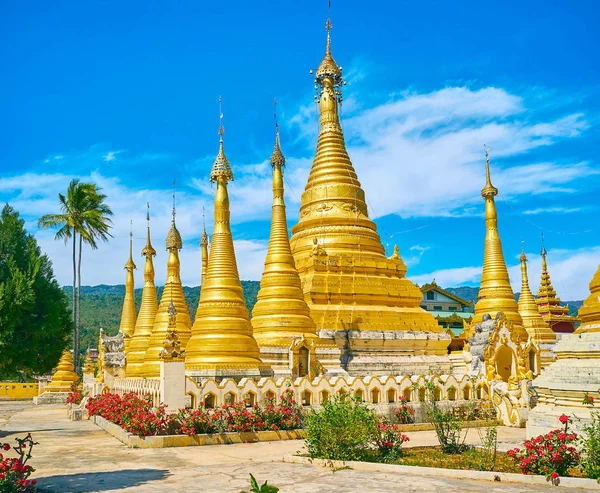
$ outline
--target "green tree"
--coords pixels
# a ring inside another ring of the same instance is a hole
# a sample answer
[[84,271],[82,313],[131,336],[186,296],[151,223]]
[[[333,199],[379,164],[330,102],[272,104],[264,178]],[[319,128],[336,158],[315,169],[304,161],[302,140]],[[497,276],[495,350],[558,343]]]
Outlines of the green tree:
[[[80,301],[82,247],[84,243],[97,250],[97,240],[107,241],[110,236],[109,229],[113,226],[109,216],[113,216],[110,208],[104,201],[106,197],[95,184],[83,183],[74,178],[70,183],[66,195],[59,194],[60,213],[48,214],[40,218],[38,222],[38,227],[58,229],[54,239],[62,239],[67,243],[70,239],[72,243],[73,283],[72,297],[73,301],[73,341],[76,371],[79,367],[80,341]],[[77,257],[77,243],[79,248]]]
[[24,227],[24,222],[16,211],[6,203],[0,215],[0,374],[4,377],[20,374],[25,376],[47,373],[56,365],[66,345],[71,326],[67,298],[54,277],[50,260],[41,251],[34,237],[28,234]]

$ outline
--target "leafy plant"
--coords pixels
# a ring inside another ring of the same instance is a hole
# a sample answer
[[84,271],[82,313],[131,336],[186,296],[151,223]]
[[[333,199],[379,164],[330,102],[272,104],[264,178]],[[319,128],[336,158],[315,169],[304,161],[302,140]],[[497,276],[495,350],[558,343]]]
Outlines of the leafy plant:
[[424,384],[427,391],[427,398],[424,404],[428,420],[434,427],[435,432],[443,452],[451,454],[461,453],[467,449],[465,443],[468,430],[463,428],[462,421],[455,414],[452,409],[442,408],[439,404],[435,396],[435,384],[430,381]]
[[564,426],[562,430],[558,429],[532,439],[525,441],[525,449],[516,448],[508,451],[507,454],[516,461],[524,474],[538,474],[545,475],[547,480],[557,484],[559,477],[568,475],[568,470],[578,464],[580,455],[575,446],[577,439],[577,433],[568,433],[568,426],[571,420],[568,416],[563,414],[559,419]]
[[486,471],[493,471],[496,465],[497,449],[497,426],[493,426],[483,429],[479,428],[478,432],[481,443],[481,448],[479,451],[479,460],[476,466],[477,470]]
[[352,398],[348,397],[335,396],[335,398],[324,401],[320,411],[311,411],[305,416],[307,434],[306,443],[309,456],[334,460],[361,460],[372,447],[374,440],[378,434],[377,426],[379,421],[374,411],[363,404],[358,396]]
[[[251,493],[277,493],[280,489],[274,486],[268,484],[267,480],[260,487],[252,474],[250,474]],[[240,493],[247,493],[249,492],[243,491]]]
[[[593,410],[591,413],[591,422],[583,427],[580,439],[582,454],[580,461],[581,468],[587,477],[600,481],[600,411]],[[586,393],[583,400],[584,405],[594,406],[594,398]]]
[[0,452],[0,491],[3,493],[26,493],[35,492],[36,480],[30,480],[29,478],[34,471],[33,467],[26,463],[32,457],[31,452],[33,448],[39,442],[34,442],[30,433],[24,438],[15,438],[17,445],[12,447],[9,443],[0,443],[0,449],[6,452],[12,449],[17,453],[18,458],[5,458]]
[[409,437],[401,433],[398,428],[398,425],[386,423],[384,419],[380,417],[380,421],[377,426],[377,431],[376,444],[382,461],[387,463],[394,462],[402,456],[402,446],[405,442],[409,441]]

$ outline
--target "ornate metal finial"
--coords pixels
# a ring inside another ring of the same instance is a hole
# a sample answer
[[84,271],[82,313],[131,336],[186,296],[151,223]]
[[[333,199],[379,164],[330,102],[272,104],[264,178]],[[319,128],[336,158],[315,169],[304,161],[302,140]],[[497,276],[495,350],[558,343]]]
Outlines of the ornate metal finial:
[[332,27],[330,15],[330,10],[331,6],[329,1],[328,6],[328,15],[325,27],[327,32],[326,53],[317,70],[315,76],[315,88],[317,92],[315,99],[318,101],[320,96],[319,91],[319,85],[322,88],[324,80],[327,78],[332,79],[334,96],[341,105],[342,101],[341,85],[345,83],[342,77],[342,68],[337,65],[331,54],[331,37],[330,32]]
[[399,259],[401,258],[399,252],[399,248],[397,244],[395,244],[394,247],[392,257],[391,255],[390,259]]
[[542,244],[541,253],[542,257],[545,257],[547,254],[547,252],[545,248],[544,234],[542,231],[541,236],[542,240]]
[[206,232],[205,219],[205,209],[203,205],[203,230],[201,234],[200,243],[202,245],[208,245],[208,236]]
[[170,250],[174,248],[178,249],[182,249],[182,241],[181,236],[178,230],[177,230],[175,221],[176,213],[175,191],[176,181],[173,181],[173,185],[174,189],[173,196],[172,222],[172,225],[168,233],[166,241],[166,248]]
[[273,167],[277,166],[284,167],[285,165],[285,158],[281,150],[280,146],[280,142],[278,128],[277,118],[276,111],[276,106],[277,102],[274,98],[274,110],[275,132],[275,146],[272,154],[270,159],[270,163]]
[[522,250],[520,258],[520,260],[522,263],[527,261],[527,258],[524,249],[524,240],[525,239],[521,238],[521,242]]
[[486,184],[481,193],[484,198],[496,196],[498,193],[498,189],[493,186],[491,182],[490,170],[489,161],[489,152],[491,149],[484,143],[486,162],[485,164],[486,168]]
[[212,182],[216,181],[220,177],[224,178],[227,181],[233,181],[233,174],[229,163],[224,151],[223,137],[224,133],[222,103],[222,97],[219,97],[220,122],[219,129],[219,151],[212,168],[210,175],[210,181]]
[[136,266],[133,260],[132,251],[133,234],[132,229],[132,224],[133,222],[131,218],[130,223],[130,232],[129,253],[129,257],[125,265],[125,269],[128,270],[136,269]]
[[147,241],[145,246],[142,251],[142,256],[151,257],[156,255],[156,250],[152,247],[150,233],[150,206],[147,201],[147,211],[146,215],[147,223]]

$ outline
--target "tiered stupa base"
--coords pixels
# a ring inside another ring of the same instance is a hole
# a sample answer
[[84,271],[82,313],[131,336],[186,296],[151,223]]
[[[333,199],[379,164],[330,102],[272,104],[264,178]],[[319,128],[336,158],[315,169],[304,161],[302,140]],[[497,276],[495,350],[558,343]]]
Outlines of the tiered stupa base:
[[586,392],[595,397],[599,398],[600,382],[600,332],[588,332],[588,333],[565,335],[555,348],[559,359],[543,370],[540,376],[533,381],[534,387],[538,394],[538,405],[531,411],[527,424],[527,437],[533,437],[561,427],[558,419],[560,415],[565,414],[573,418],[572,430],[580,432],[583,427],[590,422],[590,408],[582,404]]
[[447,348],[450,342],[450,336],[443,332],[399,331],[371,330],[321,330],[318,335],[323,339],[329,339],[334,341],[341,352],[339,366],[351,376],[370,376],[427,374],[431,371],[437,374],[451,374],[453,365],[447,352]]
[[238,382],[244,378],[248,378],[258,380],[262,378],[273,377],[274,374],[272,369],[265,365],[266,366],[254,367],[212,367],[189,369],[185,369],[185,374],[193,380],[198,383],[208,379],[212,379],[219,382],[225,379],[232,379]]

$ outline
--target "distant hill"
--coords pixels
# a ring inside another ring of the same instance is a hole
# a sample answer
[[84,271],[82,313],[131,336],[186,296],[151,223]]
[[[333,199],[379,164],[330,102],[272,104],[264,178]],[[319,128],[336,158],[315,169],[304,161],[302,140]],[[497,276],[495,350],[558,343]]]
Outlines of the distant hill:
[[[123,300],[125,292],[125,285],[100,285],[96,286],[82,286],[81,313],[82,332],[81,337],[81,347],[85,350],[88,346],[96,348],[100,328],[104,329],[108,334],[113,335],[117,333],[119,327]],[[246,304],[250,314],[255,304],[257,295],[260,285],[259,281],[242,281]],[[198,303],[200,291],[200,286],[194,287],[184,287],[184,294],[192,320],[194,320]],[[477,301],[478,287],[463,286],[454,288],[447,288],[448,291],[468,301]],[[569,301],[564,303],[569,305],[570,314],[576,315],[578,308],[582,305],[582,301]],[[139,311],[141,300],[142,288],[135,290],[136,307]],[[70,300],[72,289],[69,285],[63,288]],[[163,287],[157,288],[159,300],[162,294]],[[518,293],[514,296],[518,298]]]
[[[81,347],[84,349],[88,347],[97,347],[97,342],[99,335],[99,329],[103,328],[108,335],[115,335],[119,327],[125,289],[125,285],[100,285],[96,286],[81,286],[81,323],[82,327],[81,340]],[[254,306],[260,285],[259,281],[241,281],[247,306],[250,312]],[[200,286],[194,287],[183,287],[184,294],[192,320],[194,320],[199,299]],[[140,309],[142,289],[135,289],[135,295],[136,309]],[[64,286],[64,290],[71,302],[72,286]],[[159,302],[162,295],[163,286],[157,288]]]

